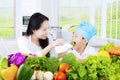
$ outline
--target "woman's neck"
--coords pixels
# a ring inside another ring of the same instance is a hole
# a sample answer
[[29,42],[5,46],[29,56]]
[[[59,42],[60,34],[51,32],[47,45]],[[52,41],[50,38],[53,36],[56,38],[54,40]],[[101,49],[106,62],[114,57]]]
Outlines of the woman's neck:
[[31,42],[32,42],[37,45],[40,46],[39,40],[36,36],[32,35],[31,36]]
[[86,47],[86,45],[77,46],[77,45],[73,48],[79,53],[80,53],[81,56],[84,52]]

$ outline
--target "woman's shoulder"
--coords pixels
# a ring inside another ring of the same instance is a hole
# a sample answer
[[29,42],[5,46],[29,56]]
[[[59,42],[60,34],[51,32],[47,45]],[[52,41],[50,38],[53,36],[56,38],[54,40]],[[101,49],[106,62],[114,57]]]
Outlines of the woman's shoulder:
[[18,37],[18,40],[28,40],[28,37],[26,36],[22,36]]
[[18,36],[17,42],[19,43],[24,42],[28,42],[29,41],[28,37],[24,36],[20,36],[19,38]]

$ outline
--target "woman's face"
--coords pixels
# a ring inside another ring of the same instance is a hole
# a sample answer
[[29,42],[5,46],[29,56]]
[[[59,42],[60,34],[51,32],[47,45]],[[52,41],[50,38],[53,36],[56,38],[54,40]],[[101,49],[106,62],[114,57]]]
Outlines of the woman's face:
[[49,24],[48,20],[45,20],[41,25],[41,27],[37,30],[33,30],[33,36],[34,34],[37,38],[42,39],[46,39],[48,34],[49,28]]
[[81,36],[77,33],[73,33],[72,40],[74,42],[75,46],[83,46],[81,45],[86,44],[86,40],[81,37],[83,36]]

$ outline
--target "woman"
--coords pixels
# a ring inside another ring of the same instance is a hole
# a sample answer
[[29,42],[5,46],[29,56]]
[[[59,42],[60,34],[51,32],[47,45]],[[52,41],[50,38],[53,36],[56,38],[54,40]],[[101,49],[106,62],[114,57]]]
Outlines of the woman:
[[20,36],[22,37],[18,38],[18,45],[21,52],[27,53],[31,53],[36,54],[40,56],[45,56],[49,57],[50,55],[50,50],[52,50],[55,46],[62,45],[63,45],[64,41],[63,39],[59,39],[55,41],[50,44],[50,38],[48,38],[49,25],[48,21],[49,23],[49,19],[47,17],[40,13],[36,13],[32,15],[29,21],[28,27],[26,33],[26,35],[24,36]]
[[[82,60],[87,58],[89,54],[90,55],[96,55],[97,52],[93,47],[89,46],[88,45],[89,42],[92,37],[95,36],[96,32],[96,30],[93,25],[92,25],[89,23],[85,22],[81,22],[76,29],[73,34],[72,40],[74,43],[74,44],[73,48],[70,49],[66,52],[71,52],[76,56],[78,60]],[[60,55],[59,53],[59,57],[61,57],[66,53],[61,53]]]

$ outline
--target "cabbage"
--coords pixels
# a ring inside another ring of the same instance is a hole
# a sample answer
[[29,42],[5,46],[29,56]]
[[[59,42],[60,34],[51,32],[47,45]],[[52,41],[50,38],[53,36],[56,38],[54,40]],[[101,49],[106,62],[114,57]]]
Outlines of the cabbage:
[[12,63],[13,64],[19,67],[23,62],[24,64],[24,62],[27,57],[28,56],[23,55],[23,54],[19,52],[15,54],[12,54],[8,55],[8,61],[9,67]]

